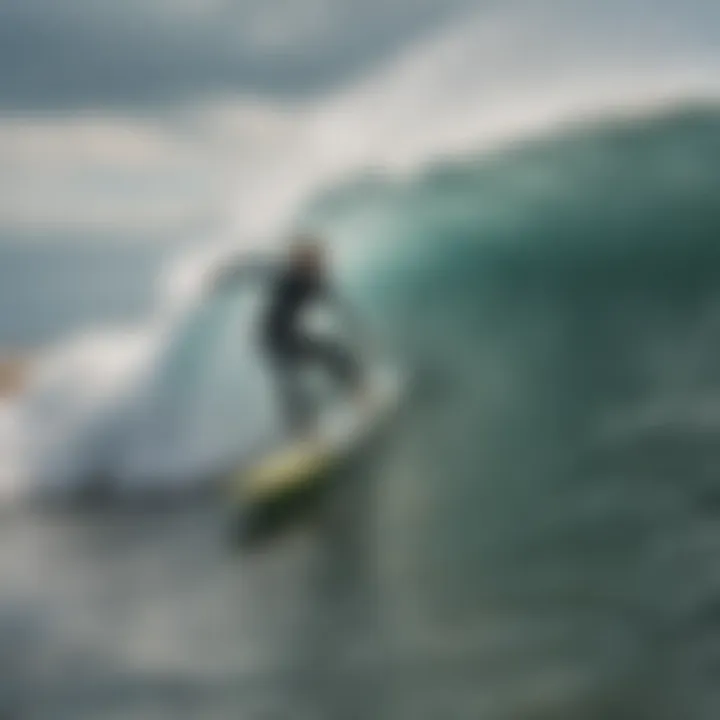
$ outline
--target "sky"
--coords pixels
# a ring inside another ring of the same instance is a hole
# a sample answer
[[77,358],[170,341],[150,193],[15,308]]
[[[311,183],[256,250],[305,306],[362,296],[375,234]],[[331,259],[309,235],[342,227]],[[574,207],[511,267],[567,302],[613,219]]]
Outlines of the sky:
[[468,8],[467,0],[416,0],[412,3],[362,0],[122,0],[0,0],[0,242],[57,240],[95,243],[101,234],[108,241],[162,239],[203,231],[224,221],[234,193],[241,193],[240,166],[255,161],[259,145],[281,143],[294,113],[366,73],[402,47]]
[[276,231],[314,185],[368,166],[402,165],[440,151],[470,149],[508,129],[551,121],[599,102],[622,105],[653,96],[713,93],[719,78],[720,12],[714,0],[300,0],[0,0],[0,244],[167,242],[220,234],[243,235]]

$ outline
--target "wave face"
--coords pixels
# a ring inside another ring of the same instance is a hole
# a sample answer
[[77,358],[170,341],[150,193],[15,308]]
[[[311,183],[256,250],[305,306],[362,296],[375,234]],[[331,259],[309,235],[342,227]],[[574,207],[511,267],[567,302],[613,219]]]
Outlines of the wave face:
[[498,644],[489,655],[509,664],[498,672],[515,696],[502,700],[493,673],[487,717],[534,717],[542,703],[524,683],[523,668],[542,656],[551,687],[548,717],[714,717],[719,711],[714,676],[717,595],[720,423],[720,111],[707,107],[690,107],[664,115],[580,128],[503,150],[490,159],[441,163],[403,184],[372,178],[324,194],[311,210],[350,245],[369,239],[384,250],[384,261],[357,286],[378,322],[438,389],[421,402],[379,472],[380,547],[393,549],[386,560],[388,584],[397,583],[397,621],[415,645],[469,652],[491,631]]

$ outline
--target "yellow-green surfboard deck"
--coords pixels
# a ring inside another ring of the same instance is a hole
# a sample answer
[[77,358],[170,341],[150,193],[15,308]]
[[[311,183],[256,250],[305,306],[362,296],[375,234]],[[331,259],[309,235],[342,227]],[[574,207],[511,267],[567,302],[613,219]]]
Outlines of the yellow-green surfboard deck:
[[233,505],[246,506],[260,504],[310,489],[316,483],[322,480],[356,447],[392,404],[397,395],[392,386],[388,387],[379,385],[360,411],[349,414],[347,410],[339,415],[331,418],[328,424],[322,427],[314,437],[309,437],[278,449],[257,462],[236,472],[229,480],[229,500]]
[[314,441],[308,440],[296,444],[269,457],[256,466],[237,473],[231,480],[230,491],[232,501],[254,504],[300,490],[318,480],[331,469],[336,456],[329,445],[318,440]]

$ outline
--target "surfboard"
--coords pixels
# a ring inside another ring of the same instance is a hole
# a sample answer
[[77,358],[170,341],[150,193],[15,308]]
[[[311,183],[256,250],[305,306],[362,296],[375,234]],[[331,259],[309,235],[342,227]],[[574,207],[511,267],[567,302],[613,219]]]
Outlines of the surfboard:
[[276,447],[233,475],[229,483],[230,500],[233,505],[240,508],[260,504],[306,488],[321,480],[365,441],[380,427],[383,421],[400,402],[404,385],[400,374],[386,369],[373,374],[368,384],[368,391],[365,396],[358,399],[350,399],[324,413],[316,427],[307,437],[294,440]]

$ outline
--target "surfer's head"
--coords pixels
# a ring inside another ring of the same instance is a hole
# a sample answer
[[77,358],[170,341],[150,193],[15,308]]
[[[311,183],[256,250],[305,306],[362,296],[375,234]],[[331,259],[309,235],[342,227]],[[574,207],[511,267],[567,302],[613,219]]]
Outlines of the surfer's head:
[[326,254],[323,241],[319,236],[307,233],[298,235],[292,242],[290,250],[290,260],[292,265],[305,271],[314,274],[324,272]]

